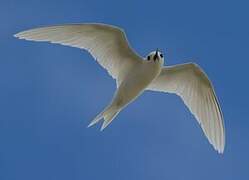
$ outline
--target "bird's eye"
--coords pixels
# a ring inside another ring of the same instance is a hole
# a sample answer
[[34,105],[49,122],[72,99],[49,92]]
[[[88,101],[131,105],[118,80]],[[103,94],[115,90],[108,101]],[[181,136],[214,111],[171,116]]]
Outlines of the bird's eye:
[[160,57],[163,58],[163,54],[160,54]]
[[150,60],[150,56],[147,56],[147,60]]

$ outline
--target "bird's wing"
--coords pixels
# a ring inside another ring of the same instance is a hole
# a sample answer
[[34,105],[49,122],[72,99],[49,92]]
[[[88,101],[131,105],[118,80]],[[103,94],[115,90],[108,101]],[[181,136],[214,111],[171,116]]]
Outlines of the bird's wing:
[[206,74],[196,64],[191,63],[187,64],[184,64],[166,67],[163,68],[159,76],[151,83],[147,89],[150,90],[165,92],[174,93],[180,96],[184,102],[190,110],[200,124],[205,134],[209,141],[213,146],[219,153],[223,153],[225,144],[225,132],[223,118],[221,110],[218,101],[211,83],[208,78]]
[[90,52],[93,57],[106,69],[111,76],[119,82],[123,80],[122,79],[129,71],[135,65],[141,63],[140,57],[135,53],[129,45],[125,35],[124,31],[117,27],[112,26],[103,24],[95,24],[74,24],[45,27],[38,28],[25,31],[16,34],[13,36],[23,39],[35,41],[45,41],[79,48],[84,49]]

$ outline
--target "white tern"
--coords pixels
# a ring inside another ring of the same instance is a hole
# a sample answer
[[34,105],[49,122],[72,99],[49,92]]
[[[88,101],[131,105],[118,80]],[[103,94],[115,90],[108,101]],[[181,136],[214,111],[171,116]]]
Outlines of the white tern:
[[13,36],[23,39],[35,41],[45,41],[80,48],[88,51],[100,65],[104,67],[108,72],[116,81],[117,89],[110,104],[88,125],[91,126],[103,119],[102,130],[108,126],[121,110],[134,100],[146,90],[150,90],[170,93],[174,93],[181,97],[183,101],[198,121],[204,133],[212,145],[219,153],[223,153],[225,144],[225,132],[222,112],[212,85],[207,76],[201,68],[194,63],[190,63],[171,66],[164,66],[164,55],[157,50],[150,53],[146,58],[142,58],[130,47],[124,31],[117,27],[110,25],[95,23],[87,23],[83,24],[76,24],[60,25],[38,28],[25,31],[16,34]]

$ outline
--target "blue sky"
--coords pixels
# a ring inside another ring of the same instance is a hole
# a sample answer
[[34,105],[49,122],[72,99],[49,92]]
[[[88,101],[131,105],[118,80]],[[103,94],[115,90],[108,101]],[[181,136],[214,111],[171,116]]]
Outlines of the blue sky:
[[[199,180],[221,179],[232,180],[237,179],[244,180],[249,179],[249,123],[248,119],[249,95],[248,75],[249,57],[249,44],[248,3],[244,1],[199,1],[195,0],[183,1],[164,1],[155,0],[150,2],[126,0],[122,1],[101,1],[91,0],[61,1],[2,0],[0,8],[0,58],[0,110],[0,180],[7,180],[23,179],[28,180],[42,180],[46,179],[57,180],[77,180],[96,179],[135,180],[139,179],[148,180],[154,179]],[[149,52],[158,48],[165,54],[165,64],[170,65],[192,61],[200,65],[209,76],[213,83],[223,111],[226,129],[226,145],[224,154],[220,155],[215,152],[204,136],[198,124],[179,98],[174,95],[152,92],[146,92],[121,112],[109,127],[103,132],[99,131],[100,125],[90,128],[86,128],[89,122],[108,104],[115,90],[115,82],[92,58],[88,53],[78,49],[45,43],[39,43],[17,40],[12,35],[23,30],[43,25],[47,25],[80,22],[99,22],[121,26],[126,32],[131,45],[139,54],[146,56]]]

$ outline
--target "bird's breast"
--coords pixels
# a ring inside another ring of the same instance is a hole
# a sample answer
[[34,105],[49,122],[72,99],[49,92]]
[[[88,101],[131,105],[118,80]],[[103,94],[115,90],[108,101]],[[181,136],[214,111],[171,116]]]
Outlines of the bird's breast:
[[123,106],[127,104],[131,101],[133,100],[141,94],[144,90],[152,81],[155,78],[159,75],[161,68],[156,66],[143,66],[143,67],[135,69],[129,73],[129,74],[123,81],[118,88],[115,99],[118,106]]

